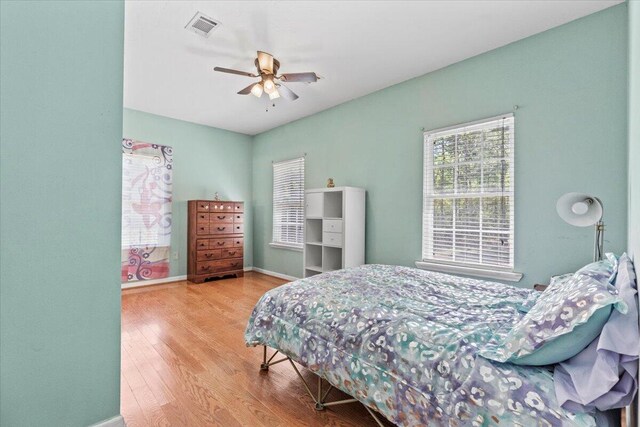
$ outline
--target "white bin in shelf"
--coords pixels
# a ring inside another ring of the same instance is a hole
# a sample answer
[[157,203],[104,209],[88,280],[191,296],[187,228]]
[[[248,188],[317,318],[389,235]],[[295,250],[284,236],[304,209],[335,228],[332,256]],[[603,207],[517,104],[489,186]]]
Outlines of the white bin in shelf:
[[323,232],[340,233],[342,233],[343,227],[343,221],[340,219],[324,219],[323,222]]
[[338,233],[324,232],[323,235],[323,245],[325,245],[337,247],[342,247],[342,233]]

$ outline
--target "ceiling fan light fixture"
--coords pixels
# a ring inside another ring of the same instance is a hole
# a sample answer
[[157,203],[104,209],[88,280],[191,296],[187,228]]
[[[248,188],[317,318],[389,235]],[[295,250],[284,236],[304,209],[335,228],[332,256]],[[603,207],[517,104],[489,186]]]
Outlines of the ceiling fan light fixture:
[[280,98],[280,95],[277,89],[275,87],[274,89],[269,95],[270,100],[274,100],[275,99]]
[[259,98],[262,96],[264,89],[262,83],[256,83],[251,90],[251,93],[255,96]]
[[270,94],[277,90],[274,82],[272,77],[268,76],[270,77],[266,77],[263,81],[264,90],[267,94],[272,95]]

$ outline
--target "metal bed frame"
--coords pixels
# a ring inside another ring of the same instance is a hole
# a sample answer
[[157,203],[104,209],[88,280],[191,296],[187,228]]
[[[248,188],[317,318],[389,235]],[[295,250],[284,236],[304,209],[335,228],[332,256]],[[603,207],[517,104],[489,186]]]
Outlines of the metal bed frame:
[[[278,360],[272,361],[279,352],[277,349],[267,360],[267,346],[263,346],[263,361],[260,367],[260,371],[268,371],[270,366],[289,360],[294,370],[303,383],[304,387],[315,404],[315,409],[319,411],[323,410],[327,407],[338,405],[359,402],[354,398],[331,402],[327,402],[326,399],[329,393],[334,387],[330,383],[328,388],[323,394],[322,377],[318,374],[317,395],[313,394],[308,384],[301,374],[291,358],[287,356]],[[626,409],[626,422],[628,427],[640,427],[640,392],[638,392],[633,401]],[[363,404],[363,405],[376,422],[379,427],[385,427],[378,417],[368,406]],[[636,270],[636,282],[638,285],[638,292],[636,296],[640,307],[640,281],[638,278],[640,275]],[[640,385],[640,360],[639,367],[636,379]]]
[[[334,389],[333,385],[329,383],[329,387],[323,392],[323,385],[322,383],[323,377],[317,374],[317,392],[315,395],[295,364],[293,359],[286,355],[282,358],[274,361],[275,356],[280,352],[277,350],[267,359],[267,346],[263,346],[263,361],[260,366],[260,370],[267,372],[269,367],[282,362],[289,361],[295,372],[302,382],[307,392],[315,404],[315,410],[320,411],[324,410],[328,407],[339,405],[359,402],[360,401],[354,398],[328,402],[326,399],[330,391]],[[375,421],[379,427],[385,427],[378,417],[367,405],[363,404],[364,407]]]
[[[263,346],[263,360],[260,366],[260,371],[269,372],[269,367],[279,363],[288,361],[299,378],[302,382],[306,391],[314,403],[316,412],[324,410],[328,407],[359,402],[357,399],[353,398],[329,402],[326,400],[328,395],[335,387],[329,383],[329,387],[324,391],[322,382],[323,377],[317,374],[317,390],[316,394],[313,393],[310,386],[300,372],[292,358],[281,353],[284,357],[277,360],[272,360],[281,352],[277,350],[268,358],[268,353],[267,346]],[[640,423],[638,423],[638,395],[636,395],[634,401],[627,409],[627,427],[640,427]],[[367,405],[363,404],[364,407],[379,427],[385,427],[378,417]],[[620,426],[620,410],[613,410],[617,415],[618,420],[613,426]]]

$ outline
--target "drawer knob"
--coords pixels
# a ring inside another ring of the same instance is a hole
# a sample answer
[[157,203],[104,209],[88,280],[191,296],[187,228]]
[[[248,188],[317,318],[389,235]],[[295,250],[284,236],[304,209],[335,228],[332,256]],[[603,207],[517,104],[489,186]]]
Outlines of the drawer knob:
[[229,253],[228,251],[229,255],[235,255],[236,251],[229,251]]
[[219,241],[218,240],[217,245],[222,246],[226,243],[225,242],[221,242]]
[[218,219],[221,220],[226,218],[226,216],[217,216]]
[[226,227],[218,227],[216,228],[220,231],[222,231],[226,229]]

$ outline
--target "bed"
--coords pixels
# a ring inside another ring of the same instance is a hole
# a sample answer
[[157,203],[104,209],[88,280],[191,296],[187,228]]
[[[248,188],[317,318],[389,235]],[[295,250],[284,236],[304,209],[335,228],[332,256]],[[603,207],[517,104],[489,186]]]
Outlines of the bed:
[[[596,426],[596,419],[590,414],[568,412],[559,406],[555,397],[552,371],[547,367],[518,366],[510,363],[499,363],[478,356],[478,352],[496,333],[517,323],[537,297],[536,291],[405,267],[384,265],[366,265],[359,267],[331,272],[283,285],[266,293],[257,304],[248,322],[245,339],[249,346],[263,345],[271,348],[300,363],[337,388],[345,392],[397,425],[480,426],[491,425],[554,426],[559,425]],[[319,389],[316,404],[322,403]],[[602,417],[597,425],[605,423]]]

